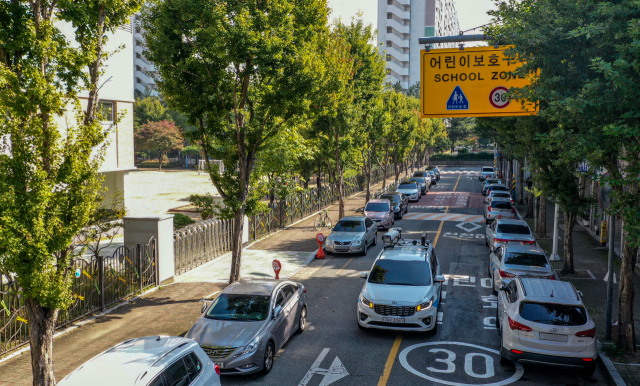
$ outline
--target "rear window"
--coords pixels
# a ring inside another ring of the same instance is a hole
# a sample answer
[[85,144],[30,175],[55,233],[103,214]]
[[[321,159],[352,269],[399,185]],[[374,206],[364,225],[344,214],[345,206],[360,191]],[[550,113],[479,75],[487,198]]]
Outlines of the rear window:
[[368,203],[365,207],[365,211],[380,212],[385,212],[389,211],[389,205],[386,203]]
[[501,233],[513,234],[524,235],[529,235],[530,233],[529,227],[524,225],[510,224],[499,224],[498,227],[498,232]]
[[384,195],[379,197],[382,199],[387,199],[393,203],[400,203],[401,201],[401,199],[399,195]]
[[508,252],[504,258],[504,264],[528,266],[547,267],[548,265],[547,261],[544,255],[538,254],[524,253],[520,253]]
[[414,177],[410,179],[410,181],[414,181],[420,183],[425,183],[425,182],[424,178],[420,177]]
[[493,194],[492,193],[492,197],[506,198],[510,198],[510,194],[508,193],[503,193],[497,192]]
[[397,188],[402,189],[417,189],[417,185],[415,182],[411,183],[410,183],[404,182],[406,183],[400,183],[399,187]]
[[485,182],[485,184],[489,185],[491,184],[495,184],[499,182],[499,180],[495,179],[487,179]]
[[492,172],[495,170],[491,167],[483,167],[482,170],[484,172]]
[[494,208],[501,209],[512,209],[511,203],[508,201],[500,201],[498,202],[492,202],[492,205],[490,205]]
[[508,191],[508,188],[504,186],[492,186],[488,188],[490,189],[488,190],[495,191]]
[[426,172],[419,171],[415,171],[417,172],[414,172],[413,176],[416,177],[423,177]]
[[524,319],[532,322],[552,325],[575,326],[585,325],[587,322],[587,315],[585,309],[579,306],[562,305],[550,303],[537,303],[523,302],[520,306],[520,316]]

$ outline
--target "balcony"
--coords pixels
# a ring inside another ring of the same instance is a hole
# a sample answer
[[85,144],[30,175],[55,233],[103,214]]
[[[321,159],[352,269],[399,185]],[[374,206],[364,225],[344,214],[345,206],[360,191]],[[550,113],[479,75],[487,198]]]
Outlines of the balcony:
[[396,46],[404,48],[409,48],[410,44],[410,40],[408,39],[403,39],[397,36],[396,34],[392,33],[387,33],[385,36],[386,41],[390,41],[396,45]]
[[404,34],[409,34],[410,32],[410,26],[408,25],[404,25],[404,23],[402,23],[395,19],[387,19],[386,22],[386,26],[392,28],[399,33]]
[[410,19],[410,11],[405,11],[401,9],[396,6],[388,6],[387,9],[387,13],[390,13],[395,16],[402,20],[405,20],[409,21]]
[[387,61],[386,64],[386,68],[390,69],[392,72],[400,76],[409,76],[409,67],[405,68],[400,64],[394,61]]

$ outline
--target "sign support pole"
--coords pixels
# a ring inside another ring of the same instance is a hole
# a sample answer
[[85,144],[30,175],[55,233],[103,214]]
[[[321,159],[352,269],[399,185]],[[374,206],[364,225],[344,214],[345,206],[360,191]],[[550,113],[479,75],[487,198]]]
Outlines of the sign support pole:
[[606,328],[605,339],[612,340],[612,305],[613,291],[614,269],[614,248],[615,240],[614,242],[615,232],[615,214],[611,214],[610,217],[608,244],[608,272],[607,289],[606,312]]
[[555,204],[554,217],[553,240],[553,244],[552,253],[550,257],[549,256],[549,261],[560,261],[560,259],[558,253],[557,254],[558,248],[558,233],[559,223],[558,225],[559,219],[559,206],[556,202]]

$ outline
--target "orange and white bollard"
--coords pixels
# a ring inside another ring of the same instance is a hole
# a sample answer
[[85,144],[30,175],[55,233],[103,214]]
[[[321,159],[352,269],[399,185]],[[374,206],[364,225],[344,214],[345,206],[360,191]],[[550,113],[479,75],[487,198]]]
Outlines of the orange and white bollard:
[[316,258],[319,259],[324,259],[325,257],[325,253],[324,253],[322,245],[324,240],[324,236],[322,233],[318,233],[320,234],[317,234],[316,239],[317,240],[319,244],[319,248],[317,253],[316,254]]
[[279,280],[279,273],[281,269],[281,263],[278,261],[280,260],[273,260],[272,265],[273,268],[275,273],[275,279]]

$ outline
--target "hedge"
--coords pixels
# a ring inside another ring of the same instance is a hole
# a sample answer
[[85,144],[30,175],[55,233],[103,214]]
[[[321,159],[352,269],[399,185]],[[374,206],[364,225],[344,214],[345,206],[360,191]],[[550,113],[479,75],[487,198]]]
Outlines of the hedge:
[[454,154],[438,153],[429,157],[430,161],[450,161],[463,160],[467,161],[476,160],[493,160],[494,156],[493,152],[479,152],[478,153],[458,154]]

